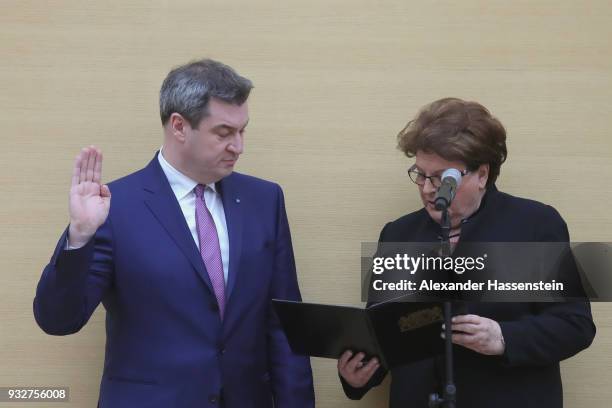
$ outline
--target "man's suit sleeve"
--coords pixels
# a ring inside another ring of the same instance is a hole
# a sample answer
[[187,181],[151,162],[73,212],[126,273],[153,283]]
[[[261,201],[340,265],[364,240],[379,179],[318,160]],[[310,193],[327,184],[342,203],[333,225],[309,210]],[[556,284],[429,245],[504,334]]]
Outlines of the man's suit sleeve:
[[[273,310],[270,301],[268,324],[268,351],[271,382],[276,408],[291,408],[314,407],[314,392],[309,358],[293,354],[277,317]],[[277,217],[274,268],[274,275],[271,282],[270,299],[301,300],[297,278],[294,257],[282,190],[277,185]]]
[[[589,301],[580,302],[532,303],[533,313],[515,321],[499,322],[506,345],[503,361],[506,366],[539,366],[553,364],[576,354],[587,347],[592,343],[596,330],[592,317]],[[536,242],[569,242],[569,234],[566,224],[554,208],[546,206],[537,223],[542,227],[536,232]]]
[[33,304],[34,314],[37,324],[47,333],[53,335],[65,335],[77,332],[86,324],[95,309],[112,283],[112,245],[110,220],[107,220],[98,230],[95,235],[85,246],[78,249],[65,250],[68,237],[68,228],[62,235],[48,265],[44,269],[36,290],[36,294]]

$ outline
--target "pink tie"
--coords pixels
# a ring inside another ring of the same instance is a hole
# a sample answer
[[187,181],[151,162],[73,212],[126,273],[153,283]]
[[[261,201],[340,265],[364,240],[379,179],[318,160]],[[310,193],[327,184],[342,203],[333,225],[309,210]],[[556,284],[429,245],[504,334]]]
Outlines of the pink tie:
[[225,303],[225,288],[224,273],[218,236],[214,221],[210,212],[206,206],[204,195],[205,186],[200,184],[195,187],[196,201],[196,223],[198,234],[200,253],[209,275],[218,304],[221,319],[223,319]]

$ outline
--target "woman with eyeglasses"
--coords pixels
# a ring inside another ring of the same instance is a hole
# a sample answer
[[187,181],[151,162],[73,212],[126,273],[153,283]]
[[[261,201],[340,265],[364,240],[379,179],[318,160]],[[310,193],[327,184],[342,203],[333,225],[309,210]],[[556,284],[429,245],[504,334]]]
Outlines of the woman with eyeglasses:
[[[416,184],[424,207],[387,224],[380,233],[380,242],[436,242],[441,236],[441,211],[436,210],[434,199],[444,171],[451,168],[459,171],[462,177],[449,210],[451,243],[466,242],[569,242],[569,235],[566,224],[554,208],[538,202],[509,195],[498,190],[495,183],[507,155],[505,128],[482,104],[446,97],[428,105],[398,134],[398,147],[415,162],[408,170],[409,177]],[[452,326],[454,349],[455,381],[457,389],[457,406],[461,408],[562,407],[562,387],[559,362],[590,346],[595,334],[595,327],[588,302],[570,303],[508,303],[468,303],[468,314],[454,317]],[[444,381],[444,359],[433,358],[391,369],[390,407],[424,408],[428,406],[429,395],[434,392],[441,394]],[[381,383],[387,373],[375,358],[363,363],[364,354],[348,350],[337,362],[345,394],[352,399],[360,399],[371,388]]]

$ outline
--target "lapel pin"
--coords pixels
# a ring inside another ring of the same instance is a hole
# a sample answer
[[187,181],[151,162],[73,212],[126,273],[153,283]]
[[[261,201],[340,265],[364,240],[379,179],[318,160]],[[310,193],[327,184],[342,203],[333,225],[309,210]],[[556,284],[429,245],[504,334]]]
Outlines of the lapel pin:
[[240,203],[241,202],[240,198],[236,198],[235,201],[236,203]]

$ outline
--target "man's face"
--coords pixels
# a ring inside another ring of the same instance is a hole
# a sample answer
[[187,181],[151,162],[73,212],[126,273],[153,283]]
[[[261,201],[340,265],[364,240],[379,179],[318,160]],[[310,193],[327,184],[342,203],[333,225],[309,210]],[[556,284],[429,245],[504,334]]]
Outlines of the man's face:
[[[462,177],[461,183],[449,209],[449,215],[451,222],[451,226],[454,227],[459,224],[461,220],[468,217],[477,210],[483,197],[488,176],[488,166],[482,165],[479,169],[470,172]],[[448,161],[435,154],[418,151],[416,155],[416,161],[415,166],[418,171],[427,176],[441,176],[445,169],[454,168],[462,172],[466,170],[466,166],[463,162]],[[421,199],[429,215],[437,222],[441,223],[441,211],[435,210],[434,200],[437,190],[428,179],[423,186],[418,186]]]
[[246,126],[248,122],[248,107],[246,102],[241,105],[231,104],[212,98],[208,106],[209,115],[200,122],[198,129],[194,129],[187,123],[185,127],[185,141],[181,150],[181,161],[199,183],[210,183],[218,181],[232,173],[235,164],[243,150],[243,139]]

